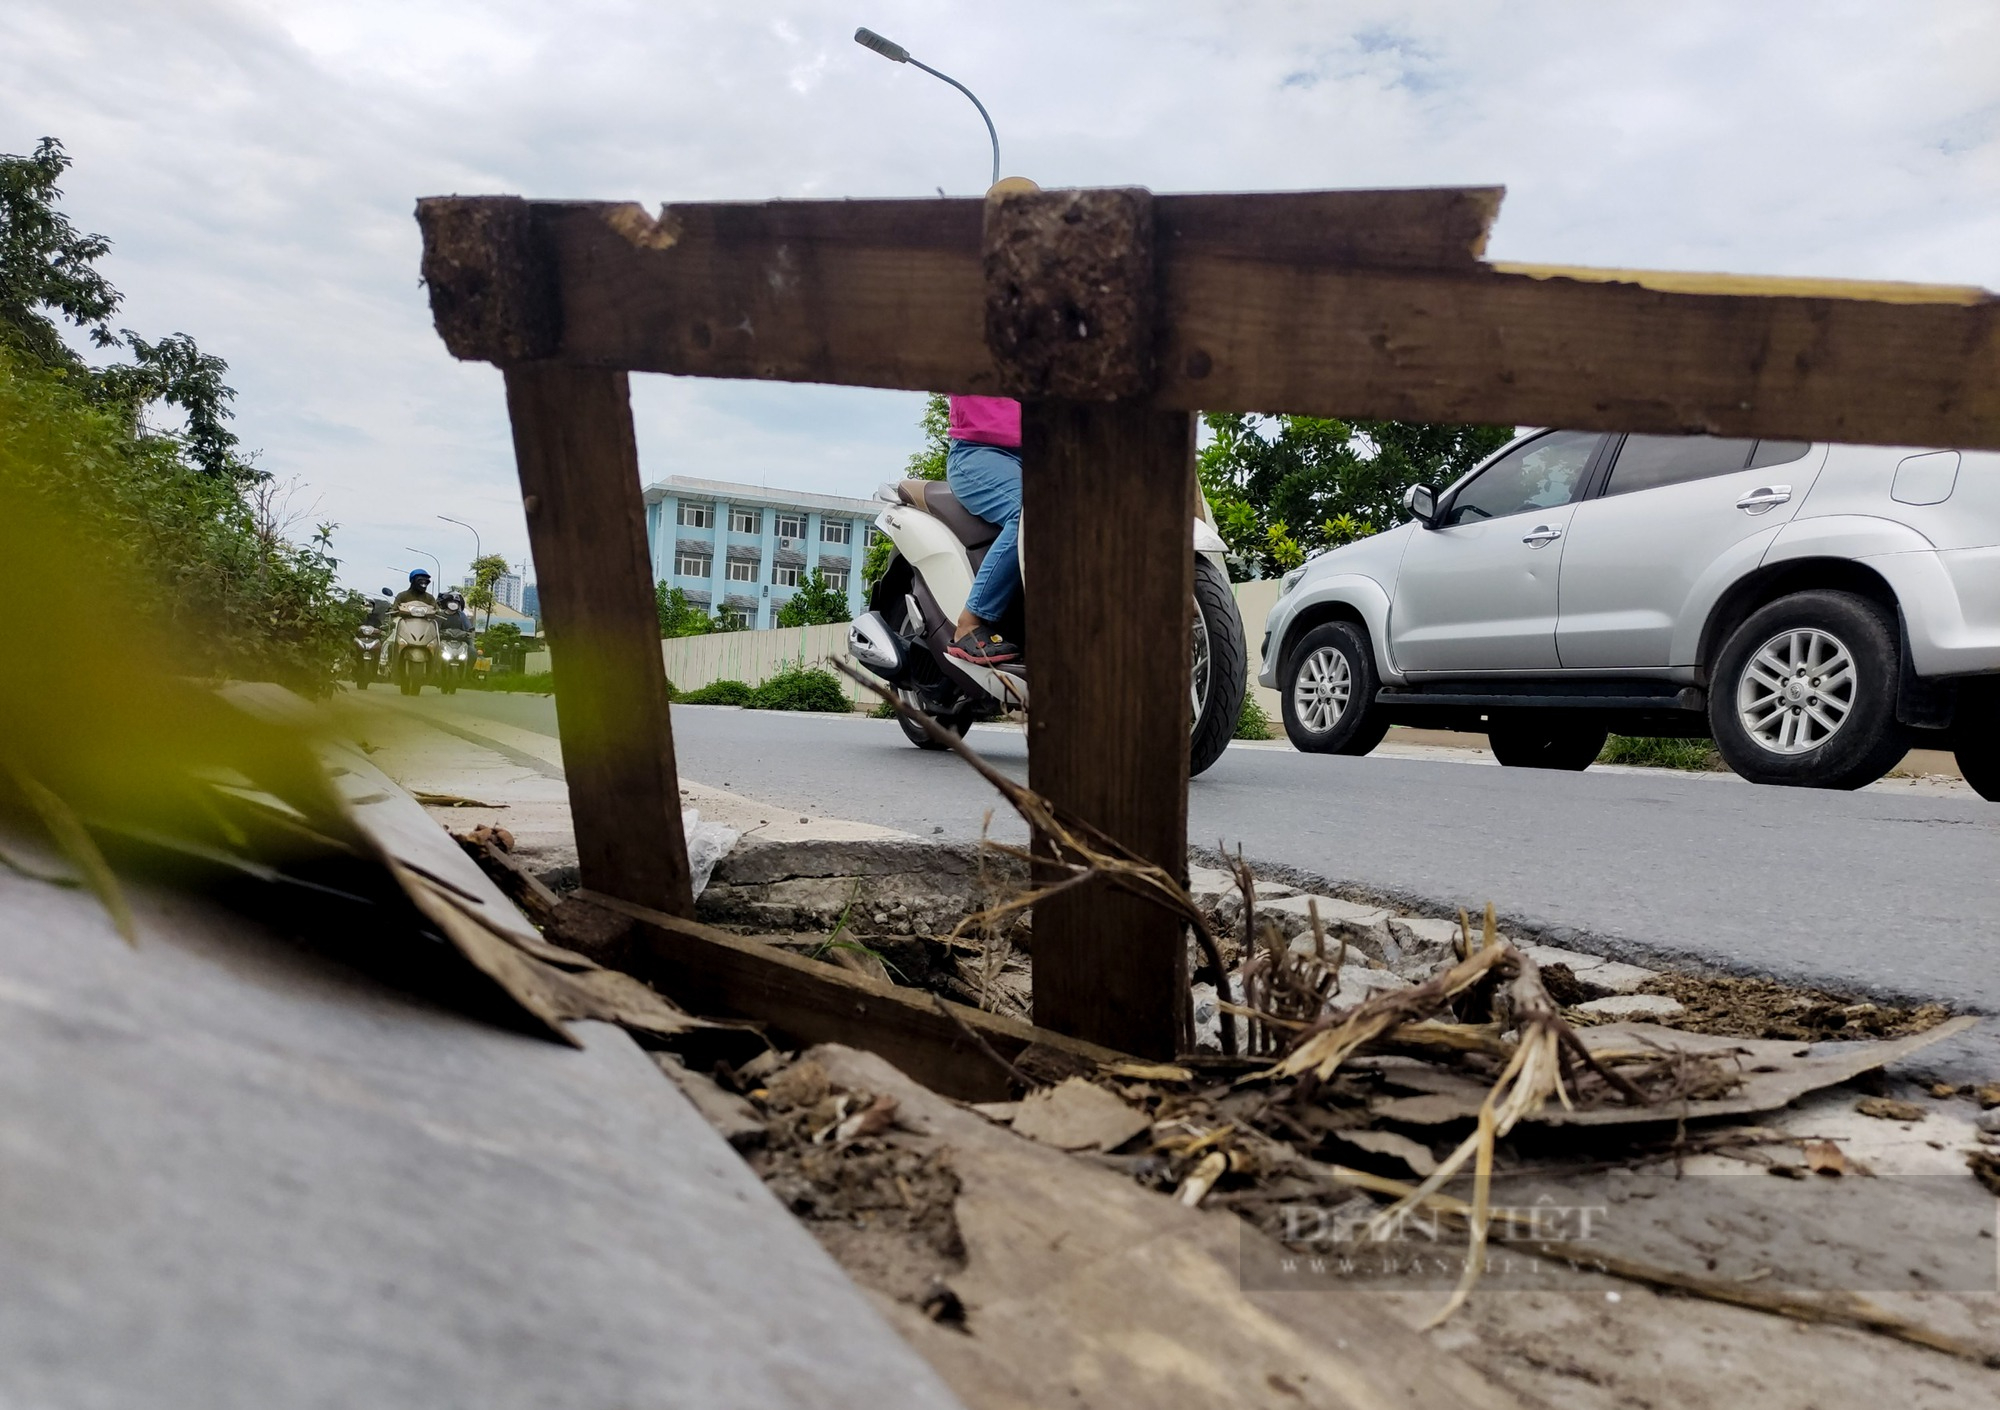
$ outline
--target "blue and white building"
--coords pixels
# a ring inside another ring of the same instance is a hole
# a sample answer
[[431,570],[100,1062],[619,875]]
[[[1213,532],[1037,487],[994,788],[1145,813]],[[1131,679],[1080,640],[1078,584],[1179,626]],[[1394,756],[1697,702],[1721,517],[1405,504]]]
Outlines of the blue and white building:
[[872,522],[882,506],[870,500],[796,492],[675,475],[645,488],[647,534],[654,581],[680,588],[692,604],[734,615],[741,625],[760,629],[774,626],[777,611],[814,569],[821,571],[830,585],[846,593],[850,614],[859,615],[864,605],[861,571],[867,550],[877,534]]

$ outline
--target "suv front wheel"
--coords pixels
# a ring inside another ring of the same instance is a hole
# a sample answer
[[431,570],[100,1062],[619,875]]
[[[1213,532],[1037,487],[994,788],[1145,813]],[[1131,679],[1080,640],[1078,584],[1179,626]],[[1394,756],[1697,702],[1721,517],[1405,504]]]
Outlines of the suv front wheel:
[[1279,681],[1283,722],[1289,740],[1301,751],[1366,756],[1381,742],[1389,727],[1375,698],[1380,682],[1365,631],[1352,623],[1335,621],[1310,629],[1291,654]]
[[1850,790],[1880,779],[1908,750],[1907,734],[1894,717],[1900,658],[1894,620],[1882,607],[1863,597],[1839,591],[1817,590],[1794,594],[1764,606],[1734,631],[1717,659],[1709,705],[1711,729],[1719,753],[1736,773],[1758,783]]

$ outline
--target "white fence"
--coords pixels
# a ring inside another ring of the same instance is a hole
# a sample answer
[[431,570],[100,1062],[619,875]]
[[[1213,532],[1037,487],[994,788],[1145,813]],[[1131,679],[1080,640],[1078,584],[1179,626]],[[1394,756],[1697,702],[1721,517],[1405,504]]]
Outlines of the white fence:
[[[817,626],[722,633],[662,640],[661,646],[666,675],[680,692],[691,691],[718,680],[739,680],[751,685],[760,684],[789,664],[819,665],[831,658],[846,656],[847,623]],[[1278,584],[1274,579],[1238,584],[1235,591],[1245,630],[1248,673],[1253,693],[1274,724],[1278,717],[1278,696],[1254,685],[1264,620],[1276,599]],[[873,704],[874,697],[843,675],[839,680],[852,702]]]

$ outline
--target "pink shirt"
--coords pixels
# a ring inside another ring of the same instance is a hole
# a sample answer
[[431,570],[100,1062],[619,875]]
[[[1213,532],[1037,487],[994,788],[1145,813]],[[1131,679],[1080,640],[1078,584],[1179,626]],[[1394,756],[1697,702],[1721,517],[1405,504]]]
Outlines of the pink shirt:
[[1008,398],[954,395],[949,397],[949,439],[1016,448],[1021,445],[1021,410],[1019,402]]

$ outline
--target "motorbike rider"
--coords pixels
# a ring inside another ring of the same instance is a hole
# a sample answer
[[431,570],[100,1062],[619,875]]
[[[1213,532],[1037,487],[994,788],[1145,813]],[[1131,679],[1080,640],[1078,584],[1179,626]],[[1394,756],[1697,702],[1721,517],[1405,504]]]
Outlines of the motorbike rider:
[[439,605],[430,592],[431,575],[426,571],[419,568],[409,573],[409,587],[394,598],[394,606],[409,601],[420,601],[434,608]]
[[[956,623],[948,655],[979,665],[996,666],[1019,661],[1023,651],[999,632],[998,624],[1021,590],[1018,544],[1022,499],[1021,456],[1021,410],[1019,402],[1005,397],[949,396],[949,447],[946,464],[946,479],[959,504],[982,519],[1002,526],[979,568],[965,606]],[[1007,177],[988,190],[988,198],[1041,189],[1027,178]]]
[[440,594],[438,602],[441,615],[439,620],[441,629],[454,629],[471,632],[472,622],[465,610],[465,598],[453,589]]

